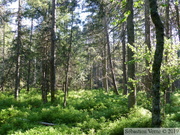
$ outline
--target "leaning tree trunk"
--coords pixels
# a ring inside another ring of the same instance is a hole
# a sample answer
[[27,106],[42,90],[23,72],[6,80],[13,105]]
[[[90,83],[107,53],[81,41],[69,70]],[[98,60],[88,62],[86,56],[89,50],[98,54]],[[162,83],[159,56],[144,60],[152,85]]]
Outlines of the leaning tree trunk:
[[18,23],[18,29],[17,38],[16,53],[16,65],[15,80],[15,91],[14,95],[15,99],[17,99],[19,95],[20,87],[20,56],[21,40],[21,0],[19,0],[18,15],[17,19]]
[[119,95],[118,88],[117,87],[115,75],[114,71],[114,67],[112,61],[111,51],[110,46],[109,36],[108,29],[107,19],[105,15],[104,17],[104,21],[103,19],[104,23],[105,35],[106,42],[105,43],[107,46],[107,52],[109,60],[109,65],[111,73],[112,81],[113,81],[114,91],[115,94]]
[[[128,102],[128,108],[132,108],[135,104],[136,106],[136,89],[132,81],[133,80],[135,80],[135,63],[133,62],[134,58],[133,57],[134,53],[130,47],[128,46],[127,50],[128,54],[128,82],[129,91]],[[132,46],[134,46],[134,29],[133,14],[134,16],[133,11],[133,0],[128,0],[127,6],[127,10],[130,11],[130,14],[127,19],[127,31],[128,43]]]
[[56,86],[55,82],[56,84],[55,69],[55,49],[56,37],[55,33],[56,29],[55,14],[56,9],[55,4],[56,4],[56,0],[52,0],[52,19],[51,34],[51,52],[50,67],[50,73],[51,79],[50,83],[51,91],[51,102],[54,102],[55,100],[55,84]]
[[153,65],[152,70],[152,77],[153,75],[152,84],[152,91],[153,95],[152,108],[152,127],[161,127],[161,123],[160,108],[160,72],[162,60],[164,47],[164,28],[159,15],[158,13],[157,6],[157,1],[155,0],[148,0],[150,1],[150,5],[151,17],[153,22],[155,26],[156,32],[156,49],[154,57]]

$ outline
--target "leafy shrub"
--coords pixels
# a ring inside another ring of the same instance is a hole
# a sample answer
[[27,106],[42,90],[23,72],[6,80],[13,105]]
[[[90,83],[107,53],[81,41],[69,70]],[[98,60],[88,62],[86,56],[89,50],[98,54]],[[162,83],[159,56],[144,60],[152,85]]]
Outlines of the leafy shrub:
[[137,105],[149,110],[152,110],[152,103],[151,98],[149,98],[147,97],[147,93],[144,91],[139,91],[137,94]]
[[82,111],[77,110],[72,107],[66,108],[65,109],[59,106],[56,107],[44,108],[43,108],[41,112],[41,114],[39,114],[39,117],[41,117],[41,121],[52,122],[61,124],[65,123],[63,124],[73,124],[79,122],[81,122],[85,120],[87,115],[89,114],[85,113]]
[[99,134],[104,134],[119,135],[123,135],[124,129],[125,128],[137,127],[141,128],[146,127],[150,127],[151,125],[151,117],[150,113],[147,109],[141,108],[132,108],[127,118],[123,117],[117,120],[112,123],[109,124],[107,128],[101,131],[99,131]]
[[[97,134],[103,135],[108,134],[123,134],[124,128],[133,127],[151,127],[151,112],[147,108],[151,107],[150,101],[147,101],[146,97],[143,92],[138,93],[138,106],[142,107],[136,107],[128,111],[127,104],[127,96],[119,95],[115,95],[111,92],[107,94],[97,90],[89,91],[82,90],[80,91],[70,91],[68,99],[68,105],[65,109],[61,104],[62,100],[57,100],[54,104],[49,103],[43,104],[39,93],[37,90],[29,93],[29,94],[24,91],[21,92],[21,96],[20,101],[15,101],[10,93],[2,93],[0,96],[0,106],[1,111],[0,114],[0,134],[10,134],[21,135],[26,134],[30,135],[39,134],[47,135],[62,134]],[[166,105],[166,114],[167,116],[163,122],[163,127],[180,127],[179,123],[180,119],[180,115],[178,106],[179,104],[179,94],[173,94],[172,97],[172,105]],[[56,124],[55,126],[45,126],[40,124],[40,122],[48,122]],[[63,96],[61,91],[57,95]]]
[[87,133],[89,130],[94,129],[96,130],[101,128],[101,126],[99,122],[95,119],[94,118],[90,118],[90,119],[87,120],[89,121],[85,121],[83,122],[78,124],[78,125],[83,131]]

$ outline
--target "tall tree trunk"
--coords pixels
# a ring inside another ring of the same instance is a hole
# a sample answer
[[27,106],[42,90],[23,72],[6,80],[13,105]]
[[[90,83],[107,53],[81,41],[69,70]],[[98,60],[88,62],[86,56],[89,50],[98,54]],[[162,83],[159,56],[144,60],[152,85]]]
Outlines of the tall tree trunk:
[[[3,67],[2,72],[2,80],[4,80],[5,78],[4,79],[5,75],[4,77],[5,65],[5,39],[6,41],[5,37],[6,39],[5,35],[6,37],[5,30],[6,26],[5,28],[5,23],[3,20],[3,48],[2,53],[3,59],[2,57],[3,62],[2,69]],[[3,92],[4,90],[4,82],[2,81],[1,88]]]
[[90,65],[89,69],[90,71],[89,76],[89,80],[90,82],[89,83],[89,87],[91,91],[93,88],[93,64],[91,62],[91,53],[92,52],[88,51],[88,64]]
[[[104,29],[104,32],[105,36],[103,36],[103,64],[102,62],[103,66],[103,87],[106,91],[107,93],[109,90],[108,86],[109,88],[108,83],[108,78],[107,69],[108,71],[107,63],[108,59],[107,54],[107,42],[106,37],[107,39],[106,32],[107,34],[106,29]],[[103,21],[107,21],[105,19],[105,17]],[[104,24],[105,26],[105,22],[103,22]]]
[[33,74],[33,87],[36,87],[37,79],[37,58],[35,57],[33,61],[34,62],[33,69],[34,67]]
[[56,0],[52,0],[52,19],[51,34],[51,54],[50,65],[51,83],[50,81],[51,89],[51,102],[54,102],[55,100],[55,88],[56,84],[54,83],[56,83],[55,68],[55,51],[56,37],[55,33],[56,29],[55,14],[56,10],[55,3],[56,5]]
[[123,95],[127,95],[128,94],[127,83],[127,79],[126,66],[126,62],[125,64],[126,60],[126,40],[125,42],[126,35],[125,37],[126,32],[125,23],[123,23],[122,26],[122,45],[123,59],[122,65],[123,69]]
[[[108,81],[107,67],[107,50],[105,46],[107,45],[105,43],[104,46],[104,48],[103,52],[104,50],[103,55],[103,87],[106,91],[108,93],[109,92]],[[106,49],[106,50],[105,51],[105,49]]]
[[74,18],[74,14],[72,10],[71,26],[71,29],[69,42],[69,46],[67,54],[67,58],[66,69],[65,73],[66,71],[65,83],[65,87],[64,102],[64,107],[68,106],[67,105],[67,101],[68,89],[69,80],[68,82],[69,78],[69,73],[70,61],[71,55],[72,45],[73,31]]
[[179,13],[179,9],[177,4],[175,4],[176,14],[176,19],[178,30],[179,42],[180,40],[180,24]]
[[[31,68],[31,58],[29,58],[28,65],[28,69],[27,82],[27,90],[29,93],[30,86],[30,82]],[[31,23],[31,27],[30,40],[29,50],[31,54],[31,47],[32,41],[32,37],[33,23],[33,19],[32,17]]]
[[[47,88],[48,90],[47,86],[48,88],[47,83],[47,68],[46,61],[48,61],[44,58],[46,57],[45,55],[42,59],[42,64],[41,62],[42,66],[42,89],[41,87],[42,91],[42,99],[43,103],[47,103],[48,102],[47,97]],[[44,48],[44,53],[46,56],[46,48]]]
[[[128,61],[131,63],[128,63],[128,85],[129,89],[128,92],[129,90],[128,103],[128,108],[132,108],[135,104],[136,106],[136,89],[132,81],[133,80],[135,80],[135,63],[133,62],[134,58],[133,57],[134,53],[128,45],[127,51],[128,53]],[[127,6],[127,10],[130,11],[130,14],[127,19],[127,31],[128,43],[132,46],[134,46],[134,28],[133,15],[134,17],[133,8],[133,0],[128,0]]]
[[[166,0],[166,35],[167,39],[170,39],[170,32],[169,19],[170,19],[169,16],[169,0]],[[167,79],[166,84],[167,86],[165,92],[165,101],[166,103],[170,103],[170,96],[171,92],[170,85],[170,77],[166,72],[166,78],[164,79]],[[167,49],[165,60],[166,63],[168,63],[168,51]]]
[[106,36],[106,41],[108,54],[110,67],[111,74],[114,88],[114,93],[118,95],[119,95],[118,88],[117,87],[116,80],[114,72],[114,67],[112,61],[111,51],[110,46],[109,35],[108,30],[108,26],[106,16],[105,19],[105,28],[106,34],[105,32]]
[[94,89],[93,88],[93,67],[90,67],[90,90]]
[[[150,34],[151,36],[150,29],[150,11],[149,4],[149,0],[145,0],[145,44],[147,45],[148,49],[148,51],[151,51],[151,41]],[[146,62],[146,68],[147,66],[146,70],[146,74],[147,74],[145,77],[145,87],[148,97],[150,97],[151,93],[151,87],[152,73],[151,75],[150,70],[149,68],[150,64],[148,60],[144,61]],[[146,52],[147,54],[147,49]]]
[[164,28],[159,15],[158,13],[157,6],[157,1],[155,0],[148,0],[150,1],[150,5],[151,17],[153,22],[155,26],[156,32],[156,47],[153,64],[152,71],[152,77],[153,75],[152,84],[153,101],[152,106],[152,127],[161,127],[161,123],[160,106],[160,72],[162,60],[164,47]]
[[19,0],[18,3],[18,18],[17,16],[18,26],[17,40],[16,51],[16,64],[15,79],[15,90],[14,95],[15,99],[18,99],[20,88],[20,56],[21,40],[21,0]]
[[150,12],[149,8],[150,10],[149,5],[149,0],[145,0],[145,42],[150,52],[151,51],[151,47],[150,32]]
[[[180,42],[180,22],[179,15],[180,17],[179,13],[179,9],[177,4],[175,4],[176,14],[176,21],[178,30],[178,34],[179,40]],[[176,82],[177,84],[177,88],[180,89],[180,80],[179,78]],[[178,50],[178,57],[180,57],[180,50]]]
[[[103,20],[104,29],[105,39],[106,40],[104,44],[104,48],[105,50],[107,46],[107,51],[109,63],[110,71],[111,71],[111,75],[113,83],[114,91],[115,94],[119,95],[118,88],[117,87],[116,80],[114,72],[114,67],[112,61],[111,51],[109,37],[108,26],[107,19],[106,15],[102,16],[104,17]],[[105,9],[104,11],[105,15],[107,11]],[[106,84],[107,86],[108,81]],[[107,79],[107,76],[106,77]]]

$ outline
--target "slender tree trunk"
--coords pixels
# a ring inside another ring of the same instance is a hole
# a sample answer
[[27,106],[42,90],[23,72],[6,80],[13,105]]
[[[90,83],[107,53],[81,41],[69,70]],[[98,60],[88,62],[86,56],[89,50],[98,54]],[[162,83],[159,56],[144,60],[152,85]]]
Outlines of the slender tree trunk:
[[[109,53],[108,52],[108,48],[107,43],[108,45],[107,41],[108,43],[107,38],[107,33],[108,35],[107,31],[108,33],[107,29],[108,31],[107,27],[106,16],[105,14],[102,19],[102,25],[104,26],[103,37],[102,35],[103,41],[103,45],[102,58],[103,56],[102,63],[103,66],[102,71],[103,80],[102,78],[103,81],[102,82],[103,87],[106,91],[107,93],[109,92],[108,79],[108,57]],[[101,1],[102,13],[103,11],[106,15],[106,11],[105,7],[106,8],[103,1]]]
[[179,42],[180,40],[180,23],[179,14],[179,10],[178,5],[175,5],[176,13],[176,19],[178,30]]
[[[107,50],[105,47],[104,49],[106,49],[106,51],[104,50],[103,63],[103,87],[106,91],[108,93],[109,92],[108,81],[107,67],[107,51],[106,53]],[[103,45],[106,46],[106,44]]]
[[68,106],[67,105],[67,101],[68,89],[69,80],[68,82],[69,78],[69,73],[70,61],[71,55],[72,45],[73,31],[74,18],[74,14],[72,10],[72,15],[71,22],[72,20],[71,26],[71,30],[70,34],[69,45],[67,57],[66,72],[65,84],[65,88],[64,101],[64,107]]
[[[31,58],[29,58],[28,65],[28,69],[27,82],[27,90],[29,93],[30,86],[30,82],[31,68]],[[32,37],[33,23],[33,19],[32,17],[31,24],[31,28],[30,39],[30,43],[29,48],[31,54],[31,47],[32,41]]]
[[[6,37],[5,30],[6,26],[5,28],[5,23],[3,20],[3,48],[2,52],[3,58],[2,57],[3,61],[2,69],[3,67],[2,72],[2,80],[4,80],[4,79],[5,75],[4,77],[5,65],[5,39],[6,41],[5,37],[6,39],[5,35]],[[4,83],[2,83],[1,88],[3,92],[4,90]]]
[[107,50],[109,60],[109,64],[112,78],[114,89],[114,93],[118,95],[119,95],[118,89],[117,86],[115,77],[113,64],[112,61],[111,51],[109,37],[108,28],[107,19],[105,15],[104,17],[104,22],[105,36],[106,40]]
[[34,68],[33,73],[34,71],[33,76],[33,86],[36,87],[37,79],[37,58],[35,57],[33,61],[34,63]]
[[50,81],[51,87],[51,102],[54,102],[55,100],[55,88],[56,84],[54,83],[56,83],[55,68],[55,51],[56,37],[55,33],[56,29],[55,14],[56,10],[55,3],[56,5],[56,0],[52,0],[52,20],[51,35],[51,52],[50,67],[51,65],[50,69],[51,73],[50,71],[51,75],[50,74],[51,78],[51,83]]
[[[151,32],[150,34],[150,12],[149,8],[150,10],[149,5],[149,0],[145,0],[145,42],[150,52],[151,50],[151,42],[150,38],[151,40],[150,36]],[[149,64],[148,62],[147,64]]]
[[[178,31],[179,43],[180,41],[180,22],[179,15],[180,17],[179,13],[179,9],[177,4],[175,4],[176,14],[176,19]],[[177,82],[177,88],[180,89],[180,79],[179,79],[175,82]],[[180,48],[178,51],[178,57],[180,57]]]
[[21,0],[18,1],[18,7],[19,5],[18,10],[18,18],[17,16],[18,26],[17,40],[16,51],[16,65],[15,80],[15,91],[14,95],[15,99],[18,99],[20,88],[20,56],[21,40]]
[[[47,71],[46,67],[47,69],[46,63],[46,59],[42,58],[42,97],[43,103],[47,103],[48,102],[47,97],[47,88],[48,90],[47,85]],[[46,50],[44,47],[44,54],[46,54]]]
[[94,89],[93,88],[93,67],[90,67],[90,90]]
[[125,36],[126,32],[125,23],[123,23],[122,28],[122,45],[123,59],[122,65],[123,63],[122,68],[123,66],[123,95],[127,95],[128,93],[127,84],[127,80],[126,65],[126,43],[125,39],[126,37]]
[[[128,56],[128,60],[130,63],[128,65],[128,85],[129,89],[128,92],[129,90],[128,103],[128,108],[132,108],[135,104],[136,106],[136,89],[132,81],[130,81],[132,80],[130,79],[135,80],[135,63],[133,62],[134,58],[133,57],[134,53],[131,49],[130,47],[127,48]],[[127,19],[127,31],[128,43],[132,46],[134,46],[134,28],[133,15],[134,17],[133,8],[133,0],[128,0],[127,6],[127,10],[130,11],[130,14]]]
[[[166,35],[167,39],[170,39],[170,32],[169,19],[170,19],[169,16],[169,0],[166,0]],[[170,96],[171,92],[170,85],[170,77],[166,72],[166,78],[164,79],[167,79],[166,83],[167,81],[166,85],[167,85],[165,92],[165,101],[166,103],[170,103]],[[168,63],[168,51],[167,49],[165,60],[166,63]]]
[[[145,0],[145,44],[147,45],[148,49],[148,51],[151,51],[151,38],[150,34],[151,36],[150,27],[150,11],[149,4],[149,0]],[[151,87],[152,73],[151,75],[150,70],[149,68],[150,64],[148,60],[144,61],[146,62],[146,68],[147,66],[146,71],[147,75],[145,77],[145,85],[144,83],[146,91],[148,97],[152,96],[151,95]],[[147,49],[146,52],[147,54]]]
[[152,86],[153,100],[152,107],[152,127],[161,127],[161,120],[160,109],[161,111],[160,104],[160,72],[162,60],[164,47],[164,28],[159,15],[158,13],[157,6],[157,1],[155,0],[148,0],[150,1],[150,5],[151,17],[153,22],[155,26],[156,32],[156,49],[154,57],[153,65],[152,70],[152,77],[153,75]]
[[[109,90],[108,85],[108,79],[107,68],[108,70],[107,63],[108,59],[107,54],[107,43],[105,42],[107,42],[106,38],[106,34],[104,38],[103,36],[103,86],[107,93],[108,93]],[[105,28],[104,33],[106,33],[106,29]]]
[[89,86],[90,90],[94,89],[93,88],[93,64],[91,62],[91,52],[89,50],[88,54],[88,58],[89,56],[88,61],[89,61],[88,64],[90,65],[89,70],[90,70],[89,77],[90,80],[88,81],[90,81]]

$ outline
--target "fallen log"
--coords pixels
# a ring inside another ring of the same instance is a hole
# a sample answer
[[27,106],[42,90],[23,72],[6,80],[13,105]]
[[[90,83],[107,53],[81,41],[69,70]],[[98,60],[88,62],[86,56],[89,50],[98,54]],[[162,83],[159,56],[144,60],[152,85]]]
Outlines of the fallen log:
[[[52,126],[57,125],[57,124],[45,122],[37,122],[40,124],[47,126]],[[21,118],[17,118],[24,121],[30,121],[27,119]]]
[[38,122],[41,124],[47,126],[53,126],[57,124],[45,122]]

